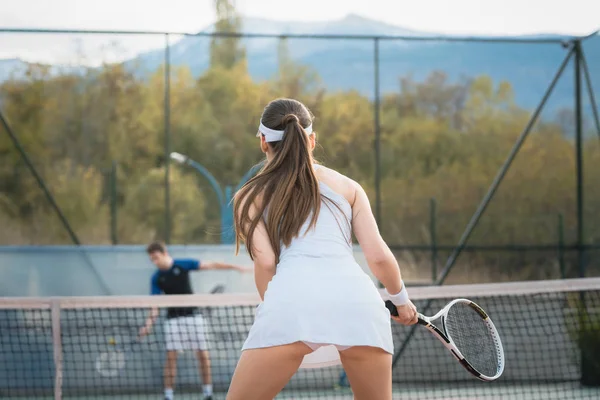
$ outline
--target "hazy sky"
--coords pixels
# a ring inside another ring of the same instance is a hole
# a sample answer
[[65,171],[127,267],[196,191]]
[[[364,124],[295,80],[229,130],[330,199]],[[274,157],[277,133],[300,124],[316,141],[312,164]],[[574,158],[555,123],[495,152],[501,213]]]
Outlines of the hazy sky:
[[[321,21],[339,19],[350,13],[404,27],[425,31],[458,34],[505,35],[546,32],[579,35],[587,34],[600,28],[600,0],[372,0],[236,0],[237,7],[242,15],[289,21]],[[0,27],[80,28],[99,29],[197,31],[215,21],[212,0],[0,0]],[[7,34],[0,42],[0,58],[15,57],[48,59],[43,55],[50,43],[46,39]],[[151,46],[146,39],[142,47]],[[66,46],[57,42],[55,46]],[[55,49],[53,55],[61,52]]]
[[[282,20],[323,20],[338,19],[350,13],[355,13],[363,16],[414,29],[447,33],[508,34],[540,32],[555,32],[573,34],[585,34],[600,28],[600,1],[592,0],[362,0],[237,0],[236,4],[242,14]],[[214,21],[213,0],[1,0],[0,25],[6,27],[11,26],[135,29],[196,31]]]

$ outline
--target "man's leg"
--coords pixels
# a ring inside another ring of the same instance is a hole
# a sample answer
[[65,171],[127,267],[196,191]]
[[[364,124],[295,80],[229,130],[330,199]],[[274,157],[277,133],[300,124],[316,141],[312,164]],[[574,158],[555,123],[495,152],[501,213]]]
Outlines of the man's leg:
[[163,374],[165,395],[165,400],[173,400],[175,381],[177,374],[177,362],[178,350],[182,349],[183,336],[182,338],[181,319],[179,318],[169,318],[165,323],[165,333],[166,349],[167,351]]
[[208,340],[204,318],[201,314],[199,314],[192,317],[192,324],[190,332],[190,337],[193,338],[193,347],[196,351],[198,362],[198,366],[203,385],[203,393],[206,398],[211,398],[213,390],[212,383],[211,364],[210,360]]
[[204,396],[212,396],[212,379],[210,357],[208,350],[198,350],[197,353],[199,372],[202,379]]
[[168,350],[164,370],[164,381],[165,395],[165,399],[169,400],[173,400],[173,393],[175,382],[177,366],[177,360],[178,352],[175,350]]

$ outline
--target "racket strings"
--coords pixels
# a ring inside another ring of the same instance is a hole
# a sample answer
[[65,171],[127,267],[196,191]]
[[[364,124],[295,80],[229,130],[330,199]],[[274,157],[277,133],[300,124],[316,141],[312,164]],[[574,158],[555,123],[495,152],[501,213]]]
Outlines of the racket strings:
[[496,343],[486,323],[476,311],[468,305],[463,303],[457,303],[450,308],[445,321],[445,327],[449,336],[454,342],[456,346],[466,360],[480,373],[487,376],[492,376],[496,375],[500,364],[496,349]]

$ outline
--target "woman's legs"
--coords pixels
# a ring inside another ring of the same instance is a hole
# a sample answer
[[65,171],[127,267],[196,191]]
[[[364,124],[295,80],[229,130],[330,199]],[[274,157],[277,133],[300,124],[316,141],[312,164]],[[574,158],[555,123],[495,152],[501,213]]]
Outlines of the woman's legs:
[[296,342],[291,344],[243,351],[233,376],[226,400],[272,400],[284,387],[298,369],[305,355],[312,351],[308,346],[301,342]]
[[[298,369],[305,355],[312,351],[307,345],[301,342],[297,342],[292,344],[244,351],[237,365],[226,400],[271,400],[281,391]],[[355,346],[340,352],[340,357],[356,400],[392,400],[392,355],[379,348],[366,346]]]
[[392,400],[392,355],[377,347],[360,346],[356,346],[340,352],[340,357],[345,371],[354,394],[354,400]]

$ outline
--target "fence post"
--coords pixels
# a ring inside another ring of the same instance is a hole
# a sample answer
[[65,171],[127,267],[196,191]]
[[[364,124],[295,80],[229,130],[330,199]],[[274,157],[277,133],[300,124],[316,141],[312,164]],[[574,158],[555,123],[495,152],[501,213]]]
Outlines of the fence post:
[[170,53],[169,34],[165,34],[165,44],[164,61],[165,65],[164,80],[165,78],[164,87],[164,143],[165,165],[165,217],[164,240],[168,245],[170,242],[171,226],[170,203],[170,155],[171,151],[170,112]]
[[574,40],[574,47],[575,102],[575,141],[576,163],[576,193],[577,215],[577,226],[578,270],[580,279],[585,277],[584,222],[583,210],[584,206],[584,192],[583,169],[583,124],[582,105],[581,64],[581,54],[582,52],[580,40]]
[[431,258],[432,278],[432,282],[437,282],[437,265],[438,261],[437,246],[437,236],[436,227],[437,223],[436,216],[436,199],[431,197],[430,202],[430,224],[431,246]]
[[379,38],[375,38],[374,41],[374,126],[375,136],[374,141],[375,163],[375,215],[378,227],[382,231],[381,222],[382,224],[381,211],[381,160],[380,147],[381,143],[380,114],[380,86],[379,63]]
[[564,255],[564,218],[562,213],[558,213],[558,252],[559,270],[561,279],[566,279],[566,273]]
[[110,182],[110,229],[111,243],[114,245],[118,244],[117,227],[117,163],[113,160],[111,167]]
[[585,55],[583,48],[582,47],[580,54],[580,65],[584,75],[588,91],[588,95],[590,103],[592,109],[593,117],[598,137],[600,140],[600,117],[592,83],[590,74]]

